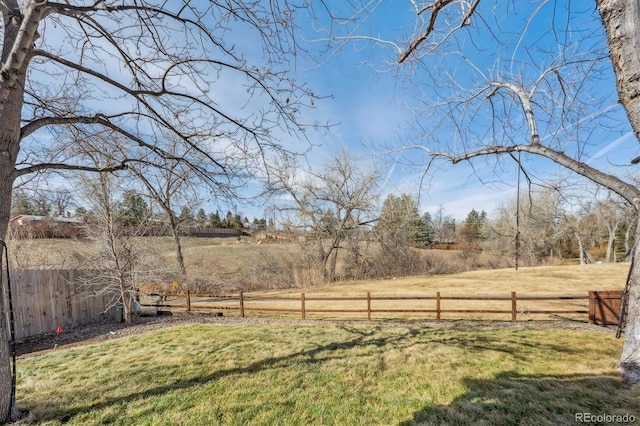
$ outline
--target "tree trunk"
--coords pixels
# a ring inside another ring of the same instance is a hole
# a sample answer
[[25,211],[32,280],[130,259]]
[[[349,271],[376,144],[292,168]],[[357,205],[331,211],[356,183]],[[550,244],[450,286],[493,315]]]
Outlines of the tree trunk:
[[118,282],[120,293],[120,299],[123,306],[123,316],[126,324],[131,324],[133,321],[133,299],[130,295],[127,290],[128,286],[127,284],[127,280],[124,274],[120,271],[119,282]]
[[[15,159],[17,155],[17,148],[19,137],[19,126],[10,126],[12,120],[6,120],[3,115],[0,125],[0,238],[5,238],[8,232],[11,208],[12,189],[14,181]],[[6,297],[0,300],[0,423],[17,420],[18,416],[17,409],[13,401],[11,364],[8,340],[9,334],[7,325],[8,307],[5,303]],[[1,289],[3,294],[5,289]]]
[[597,5],[606,33],[610,56],[615,73],[619,100],[625,109],[637,139],[640,140],[640,48],[640,6],[638,0],[596,0]]
[[331,282],[337,281],[336,280],[336,268],[338,252],[338,248],[335,248],[333,252],[331,257],[330,268],[329,277]]
[[19,416],[15,400],[15,395],[13,385],[11,357],[9,343],[9,336],[7,324],[6,305],[3,304],[8,300],[7,289],[6,287],[7,283],[3,281],[3,287],[1,291],[3,309],[0,318],[0,344],[0,409],[4,415],[3,424],[10,421],[17,421]]
[[586,258],[587,256],[588,263],[589,263],[593,264],[597,262],[596,261],[595,259],[588,249],[585,248],[584,251]]
[[605,258],[605,263],[609,263],[611,259],[611,252],[614,244],[615,238],[615,230],[610,228],[608,228],[608,237],[607,248]]
[[579,252],[580,265],[584,265],[585,263],[585,257],[584,248],[581,237],[580,237],[578,233],[576,231],[575,235],[577,240]]
[[[28,58],[21,52],[12,59],[11,76],[0,78],[0,98],[1,104],[0,117],[0,238],[6,238],[9,225],[13,184],[16,177],[15,168],[20,146],[20,128],[21,112],[23,104],[23,90],[26,76],[24,72]],[[18,411],[13,399],[11,362],[9,349],[7,320],[9,312],[4,297],[0,302],[0,423],[18,420]],[[18,37],[21,20],[5,18],[4,39],[2,54],[2,61],[3,70],[7,63],[14,43]],[[7,7],[19,12],[19,7],[16,1],[6,2]],[[25,31],[24,38],[27,44],[29,35]]]
[[631,265],[629,291],[627,298],[627,322],[624,335],[624,343],[619,365],[625,382],[631,384],[636,384],[640,383],[640,246],[640,226],[636,225],[636,232],[634,244],[633,261]]
[[178,230],[177,222],[173,213],[170,209],[166,212],[169,217],[169,222],[173,239],[176,258],[181,276],[184,280],[186,277],[186,268],[179,235]]
[[625,249],[625,261],[630,261],[631,259],[630,238],[631,231],[632,227],[633,226],[629,223],[625,231],[624,245]]

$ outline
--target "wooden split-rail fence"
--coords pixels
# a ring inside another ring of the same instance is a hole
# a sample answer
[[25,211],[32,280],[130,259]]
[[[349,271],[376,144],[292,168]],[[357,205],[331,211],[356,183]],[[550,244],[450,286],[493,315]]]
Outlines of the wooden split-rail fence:
[[[294,316],[302,319],[317,318],[358,319],[432,319],[436,320],[469,319],[527,320],[564,317],[606,325],[617,325],[622,292],[591,292],[587,295],[526,295],[514,293],[494,296],[445,295],[438,292],[432,295],[375,295],[368,292],[360,295],[340,296],[301,293],[297,295],[240,294],[219,296],[186,294],[163,296],[163,304],[160,309],[226,313],[241,317],[254,316],[271,317]],[[107,296],[89,295],[80,283],[81,270],[11,270],[12,301],[17,339],[54,332],[59,326],[64,329],[116,318],[112,301]],[[158,296],[141,298],[141,303],[156,307]]]
[[[248,295],[242,292],[236,295],[193,295],[188,292],[183,295],[171,295],[161,296],[164,300],[162,309],[176,309],[188,311],[204,311],[233,312],[235,316],[245,317],[251,312],[261,315],[269,313],[295,315],[302,319],[307,319],[311,316],[336,318],[345,317],[371,320],[375,318],[412,317],[429,318],[437,320],[445,319],[457,319],[471,315],[475,318],[489,315],[514,322],[523,317],[530,319],[532,315],[546,315],[559,316],[563,315],[578,316],[585,320],[590,312],[589,305],[590,295],[518,295],[515,291],[508,295],[480,296],[444,295],[437,291],[432,297],[427,295],[405,296],[373,295],[369,292],[360,296],[339,296],[307,295],[304,291],[298,295]],[[481,302],[492,307],[469,307],[470,302]],[[142,306],[156,306],[149,302]]]

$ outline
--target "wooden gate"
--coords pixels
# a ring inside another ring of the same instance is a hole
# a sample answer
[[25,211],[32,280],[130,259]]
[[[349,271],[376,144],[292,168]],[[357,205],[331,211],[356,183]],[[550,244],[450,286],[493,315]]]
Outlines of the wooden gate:
[[618,325],[623,291],[589,291],[589,322],[593,324],[602,325]]

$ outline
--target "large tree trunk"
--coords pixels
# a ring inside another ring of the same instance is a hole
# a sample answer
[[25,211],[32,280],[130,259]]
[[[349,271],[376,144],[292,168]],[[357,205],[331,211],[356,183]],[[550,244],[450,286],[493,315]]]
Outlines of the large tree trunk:
[[[22,50],[14,56],[12,50],[15,42],[19,37],[19,31],[22,21],[18,19],[9,19],[4,15],[4,39],[1,62],[4,70],[11,65],[0,81],[0,221],[0,238],[5,238],[8,231],[11,208],[12,189],[16,177],[15,172],[15,166],[19,151],[21,114],[23,102],[23,90],[26,76],[24,72],[28,59]],[[3,298],[0,302],[0,423],[4,423],[18,419],[18,413],[12,393],[12,375],[10,354],[8,340],[9,333],[7,325],[8,309]],[[4,5],[13,12],[20,11],[17,2],[12,1]],[[24,43],[28,43],[29,31],[23,33]]]
[[624,337],[624,343],[619,365],[621,369],[625,382],[632,384],[640,383],[640,226],[636,225],[636,237],[634,242],[633,259],[631,266],[629,292],[627,298],[627,322]]
[[[606,32],[610,55],[616,78],[619,100],[624,107],[636,136],[640,141],[640,48],[640,5],[638,0],[596,0],[597,5]],[[632,268],[630,276],[630,285],[628,299],[627,322],[624,345],[620,361],[620,366],[625,380],[629,383],[640,383],[640,246],[640,226],[636,226],[636,235],[634,246]],[[636,199],[633,203],[638,211],[640,201]]]
[[624,245],[625,249],[625,261],[630,261],[632,255],[630,247],[630,238],[632,227],[632,225],[628,223],[625,233]]
[[596,0],[597,4],[606,33],[612,63],[616,76],[617,88],[620,102],[624,107],[636,136],[640,141],[640,11],[640,6],[638,0]]

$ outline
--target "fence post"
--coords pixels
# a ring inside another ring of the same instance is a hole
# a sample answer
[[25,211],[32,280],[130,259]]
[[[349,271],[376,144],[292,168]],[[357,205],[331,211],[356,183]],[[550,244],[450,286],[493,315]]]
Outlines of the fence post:
[[511,320],[512,322],[516,322],[517,309],[516,298],[516,293],[517,292],[513,291],[511,293],[511,302],[512,307],[511,312]]
[[190,292],[191,291],[187,290],[186,297],[186,308],[187,312],[189,312],[191,311],[191,307]]
[[239,299],[240,307],[240,314],[243,319],[245,316],[244,302],[243,291],[240,291]]
[[303,321],[305,318],[306,320],[306,315],[305,298],[305,294],[303,291],[301,294],[301,313]]
[[436,320],[438,320],[438,322],[441,318],[441,301],[440,292],[437,292],[436,301]]
[[367,292],[367,313],[368,321],[371,321],[371,297],[370,292]]

